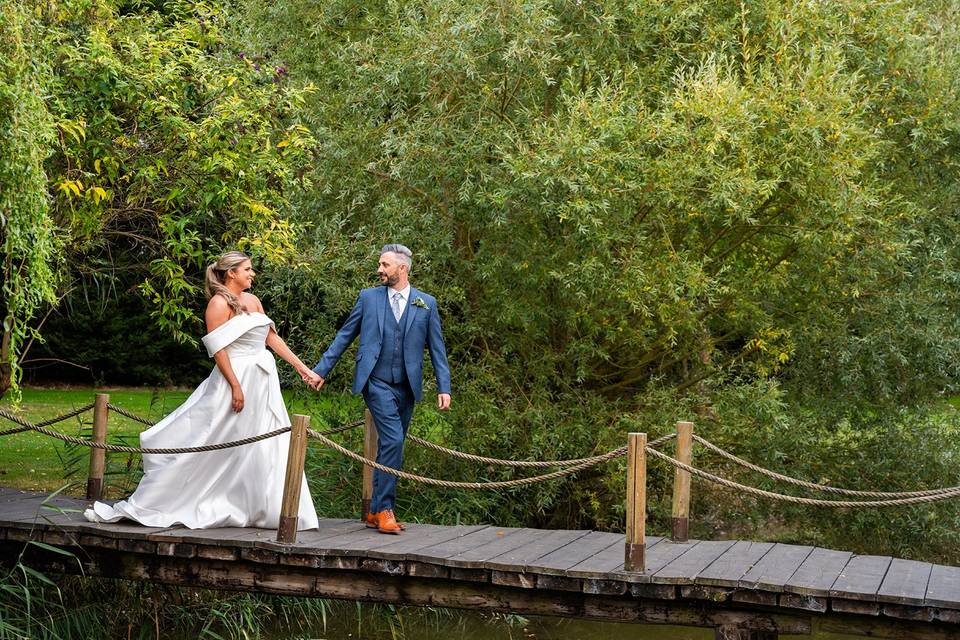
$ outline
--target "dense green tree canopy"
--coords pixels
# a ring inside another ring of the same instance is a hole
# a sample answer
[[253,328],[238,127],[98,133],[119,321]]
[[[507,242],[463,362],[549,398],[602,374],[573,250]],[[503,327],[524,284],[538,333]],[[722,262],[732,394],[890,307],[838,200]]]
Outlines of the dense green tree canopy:
[[268,4],[252,1],[242,36],[289,65],[294,80],[319,86],[305,111],[321,145],[311,170],[313,187],[300,195],[294,218],[314,226],[306,240],[337,310],[346,310],[359,283],[356,262],[370,259],[380,241],[403,238],[419,250],[419,278],[442,292],[459,359],[496,368],[499,385],[597,392],[620,399],[652,387],[710,394],[715,387],[761,379],[788,379],[798,391],[849,394],[871,401],[921,399],[956,380],[955,210],[957,97],[956,36],[950,5],[903,3],[624,3],[352,2]]
[[194,311],[201,293],[196,276],[209,256],[227,245],[239,245],[271,261],[289,260],[297,237],[283,211],[288,190],[313,136],[293,116],[309,89],[288,87],[283,69],[260,65],[224,43],[225,12],[214,4],[178,1],[149,4],[91,0],[70,0],[46,4],[17,2],[5,9],[16,56],[5,64],[11,134],[3,141],[12,148],[2,162],[4,198],[11,202],[5,222],[4,319],[15,341],[6,363],[15,364],[22,341],[42,307],[71,291],[96,296],[122,285],[134,285],[149,302],[156,326],[182,340],[194,340],[199,328]]
[[[33,99],[1,114],[6,129],[0,159],[4,193],[4,316],[18,338],[6,360],[13,363],[29,325],[59,295],[121,281],[146,298],[159,329],[187,340],[198,333],[199,279],[204,259],[230,245],[251,248],[263,273],[257,289],[305,359],[316,358],[373,273],[380,245],[404,241],[415,253],[414,282],[439,299],[454,372],[455,403],[449,436],[460,448],[562,459],[620,444],[625,428],[662,432],[674,420],[695,415],[708,431],[756,454],[820,473],[805,437],[835,438],[835,433],[910,434],[902,409],[921,405],[956,387],[959,360],[957,211],[960,56],[956,1],[811,3],[781,0],[636,2],[305,0],[224,2],[72,0],[37,6],[19,0],[3,13],[3,42],[16,54],[4,59],[1,100]],[[503,509],[601,525],[616,521],[621,478],[615,469],[564,487],[547,486]],[[920,447],[913,479],[936,484],[950,456]],[[873,461],[888,454],[881,446],[858,448],[838,436],[837,450]],[[330,385],[346,387],[346,363]]]

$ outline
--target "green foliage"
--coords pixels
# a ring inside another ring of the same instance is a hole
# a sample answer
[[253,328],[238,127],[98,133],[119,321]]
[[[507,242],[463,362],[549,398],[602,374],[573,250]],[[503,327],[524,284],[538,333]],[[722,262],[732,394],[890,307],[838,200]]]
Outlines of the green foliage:
[[16,3],[3,9],[3,37],[14,55],[3,63],[4,138],[0,167],[3,192],[5,325],[13,331],[7,362],[16,364],[36,311],[57,301],[59,282],[64,282],[60,295],[77,290],[84,297],[117,295],[117,283],[133,283],[150,305],[151,323],[178,340],[194,344],[200,326],[196,315],[203,265],[226,246],[246,249],[269,263],[293,260],[296,231],[284,215],[287,189],[299,179],[296,173],[314,144],[312,134],[293,117],[310,88],[289,86],[284,69],[265,65],[226,45],[222,33],[227,17],[218,5],[177,0],[152,3],[129,3],[110,0],[69,0],[32,7]]
[[[311,292],[282,294],[286,273],[261,283],[287,301],[287,322],[299,329],[293,343],[318,354],[371,275],[380,243],[405,240],[415,252],[414,282],[438,296],[454,372],[455,410],[440,430],[456,448],[506,457],[576,457],[622,444],[627,429],[662,434],[678,419],[692,419],[732,440],[755,425],[744,412],[761,405],[783,431],[760,431],[751,446],[783,451],[800,445],[783,434],[806,430],[829,435],[844,418],[857,430],[938,431],[897,413],[900,405],[927,416],[938,395],[956,385],[958,355],[957,245],[958,39],[955,3],[672,2],[667,4],[599,2],[263,2],[248,0],[232,36],[284,62],[295,81],[316,86],[302,113],[320,144],[291,218],[302,223],[308,261],[316,265]],[[618,527],[623,477],[615,467],[560,485],[536,487],[517,499],[492,501],[473,513],[495,511],[499,521]],[[796,512],[751,508],[759,518],[808,522]],[[934,457],[924,478],[937,487],[936,472],[947,460]],[[348,385],[349,364],[340,364],[331,383]],[[654,471],[655,491],[662,495],[670,474]],[[662,505],[653,505],[654,529],[667,521]],[[861,418],[872,413],[889,421],[882,428]],[[860,443],[862,456],[890,455]],[[928,546],[947,552],[947,537]],[[477,472],[443,467],[453,475]]]
[[18,0],[0,6],[0,103],[0,263],[0,321],[2,325],[3,345],[0,353],[0,390],[12,385],[16,391],[20,375],[17,356],[28,340],[37,336],[30,323],[45,306],[55,302],[63,242],[50,211],[43,163],[50,152],[50,145],[55,133],[53,120],[43,100],[51,81],[51,70],[42,57],[40,24],[33,16],[29,3]]

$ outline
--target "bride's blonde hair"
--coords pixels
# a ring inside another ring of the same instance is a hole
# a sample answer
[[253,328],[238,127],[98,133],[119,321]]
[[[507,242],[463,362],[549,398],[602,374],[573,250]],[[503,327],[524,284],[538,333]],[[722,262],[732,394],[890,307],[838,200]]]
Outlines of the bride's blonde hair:
[[209,265],[206,270],[205,289],[208,299],[220,294],[224,297],[235,315],[246,313],[246,309],[241,305],[239,298],[226,287],[227,273],[237,268],[244,262],[251,259],[241,251],[228,251],[220,256],[217,260]]

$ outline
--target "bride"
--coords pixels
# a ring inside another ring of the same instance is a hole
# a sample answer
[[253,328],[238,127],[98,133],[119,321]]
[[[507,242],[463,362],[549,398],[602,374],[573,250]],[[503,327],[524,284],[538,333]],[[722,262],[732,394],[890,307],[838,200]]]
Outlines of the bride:
[[[217,367],[179,408],[139,436],[143,448],[175,448],[227,442],[291,426],[282,398],[275,359],[264,347],[268,346],[298,371],[305,382],[316,383],[316,375],[291,351],[276,332],[259,299],[248,291],[255,276],[249,257],[238,251],[229,251],[206,269],[206,290],[209,300],[205,315],[208,334],[201,339]],[[181,525],[191,528],[235,527],[277,528],[279,521],[289,440],[289,433],[258,442],[223,450],[175,455],[151,454],[143,456],[144,475],[132,496],[111,506],[98,501],[83,514],[94,522],[116,522],[124,517],[155,528]],[[306,481],[303,477],[297,529],[317,528],[318,520]]]

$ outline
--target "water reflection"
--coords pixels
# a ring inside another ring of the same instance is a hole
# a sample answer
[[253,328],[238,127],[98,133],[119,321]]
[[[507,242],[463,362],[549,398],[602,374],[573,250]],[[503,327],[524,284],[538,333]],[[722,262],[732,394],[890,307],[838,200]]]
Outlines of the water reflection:
[[[714,640],[715,632],[711,629],[658,625],[646,625],[535,616],[502,615],[445,609],[358,605],[333,606],[324,627],[321,623],[298,634],[279,634],[269,636],[270,640],[313,638],[325,640],[567,640]],[[819,632],[809,636],[780,636],[781,640],[856,640],[855,636]]]

